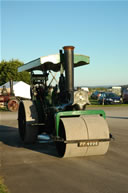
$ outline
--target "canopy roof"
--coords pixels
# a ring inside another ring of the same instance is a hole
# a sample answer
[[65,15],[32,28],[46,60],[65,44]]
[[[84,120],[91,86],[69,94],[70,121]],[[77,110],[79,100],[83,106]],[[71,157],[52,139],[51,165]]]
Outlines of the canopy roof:
[[[60,70],[60,54],[56,54],[54,55],[44,56],[37,59],[29,62],[18,68],[18,72],[26,71],[41,70],[51,70],[56,72]],[[90,60],[89,56],[82,55],[78,54],[74,54],[74,67],[76,67],[89,64]]]

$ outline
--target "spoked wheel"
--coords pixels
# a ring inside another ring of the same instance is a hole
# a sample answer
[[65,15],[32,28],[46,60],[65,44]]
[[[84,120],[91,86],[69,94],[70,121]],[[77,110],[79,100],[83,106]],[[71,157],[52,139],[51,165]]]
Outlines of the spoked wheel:
[[7,103],[8,109],[12,112],[14,112],[18,110],[19,105],[19,101],[15,99],[11,99],[10,101],[9,99],[8,105]]
[[19,133],[22,140],[25,144],[30,144],[35,143],[37,138],[38,132],[38,128],[37,128],[31,123],[33,123],[35,122],[31,120],[32,112],[30,114],[30,106],[32,109],[32,102],[30,101],[26,101],[25,103],[21,102],[19,106],[18,119]]

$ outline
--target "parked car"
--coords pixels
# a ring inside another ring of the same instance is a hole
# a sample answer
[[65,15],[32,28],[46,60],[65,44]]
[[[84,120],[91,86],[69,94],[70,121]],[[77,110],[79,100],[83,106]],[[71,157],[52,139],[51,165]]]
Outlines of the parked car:
[[128,89],[124,90],[122,95],[123,103],[128,103]]
[[98,99],[101,95],[102,94],[106,92],[100,91],[96,91],[92,93],[91,98],[94,99]]
[[98,100],[99,104],[118,104],[122,102],[121,99],[122,98],[114,93],[110,92],[108,92],[101,94],[101,95]]

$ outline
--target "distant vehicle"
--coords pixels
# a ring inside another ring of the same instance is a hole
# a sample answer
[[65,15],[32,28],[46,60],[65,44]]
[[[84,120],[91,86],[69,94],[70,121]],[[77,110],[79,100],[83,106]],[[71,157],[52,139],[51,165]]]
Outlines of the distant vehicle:
[[128,89],[124,90],[122,95],[123,103],[128,103]]
[[94,99],[98,99],[101,95],[102,94],[106,93],[102,91],[96,91],[92,93],[91,98]]
[[121,96],[121,86],[113,86],[112,89],[112,93],[114,93],[118,95],[119,96]]
[[99,104],[120,104],[121,102],[121,97],[115,94],[116,93],[109,92],[108,92],[101,94],[101,95],[98,100]]

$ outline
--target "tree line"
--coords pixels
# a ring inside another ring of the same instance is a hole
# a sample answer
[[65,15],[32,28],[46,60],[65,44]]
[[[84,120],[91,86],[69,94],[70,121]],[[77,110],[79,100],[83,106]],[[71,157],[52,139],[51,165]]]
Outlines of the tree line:
[[8,61],[2,60],[0,63],[0,85],[2,85],[11,80],[16,81],[23,81],[29,84],[30,84],[30,76],[29,72],[23,71],[25,72],[18,72],[18,67],[19,67],[24,64],[24,63],[18,60],[15,60],[13,59]]

